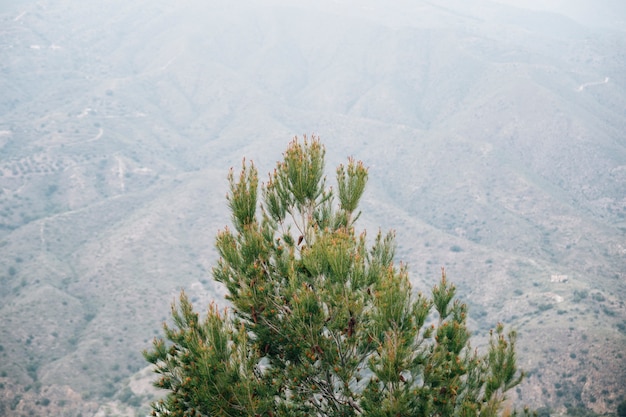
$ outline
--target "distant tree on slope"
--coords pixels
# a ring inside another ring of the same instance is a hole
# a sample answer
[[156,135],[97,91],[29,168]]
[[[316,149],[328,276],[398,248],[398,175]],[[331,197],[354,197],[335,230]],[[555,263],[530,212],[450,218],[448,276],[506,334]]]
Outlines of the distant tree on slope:
[[173,326],[164,325],[165,337],[155,339],[152,349],[143,353],[159,375],[154,386],[170,391],[165,398],[153,404],[153,416],[498,416],[507,391],[519,383],[522,377],[516,363],[514,331],[505,335],[501,325],[493,331],[487,352],[482,355],[470,347],[466,306],[455,299],[455,287],[446,280],[445,272],[429,295],[412,293],[406,266],[394,264],[394,234],[377,234],[369,247],[365,232],[356,234],[357,207],[369,174],[361,162],[351,160],[337,168],[337,190],[327,188],[324,173],[324,148],[317,138],[292,141],[267,182],[260,187],[262,203],[258,202],[258,174],[253,164],[244,162],[238,178],[231,169],[228,201],[234,226],[220,231],[215,242],[221,258],[213,271],[215,280],[225,284],[233,310],[220,312],[215,305],[209,306],[206,316],[201,320],[184,293],[172,308]]

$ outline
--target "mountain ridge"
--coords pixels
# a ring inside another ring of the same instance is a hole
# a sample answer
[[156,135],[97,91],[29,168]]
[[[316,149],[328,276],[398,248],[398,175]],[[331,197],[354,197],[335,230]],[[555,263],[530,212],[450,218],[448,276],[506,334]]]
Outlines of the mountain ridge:
[[[45,1],[16,3],[0,11],[0,133],[0,317],[0,378],[5,385],[2,406],[18,410],[77,415],[82,407],[63,385],[85,400],[84,410],[123,406],[135,411],[149,398],[145,392],[131,390],[144,365],[140,354],[167,318],[169,303],[185,288],[200,311],[213,299],[223,302],[224,289],[212,282],[213,235],[229,223],[225,202],[227,169],[240,166],[242,156],[255,161],[263,180],[292,136],[319,133],[326,146],[329,169],[353,155],[371,169],[359,224],[373,235],[378,228],[396,230],[399,258],[409,265],[415,290],[428,291],[443,265],[470,308],[470,318],[478,342],[499,319],[519,331],[520,360],[530,375],[512,400],[562,412],[580,406],[608,413],[625,397],[626,360],[618,355],[626,340],[625,279],[626,145],[624,109],[626,105],[626,42],[619,31],[589,26],[559,12],[532,11],[476,0],[471,6],[462,2],[402,2],[387,8],[377,1],[303,3],[297,7],[283,1],[228,3],[114,2],[100,5]],[[52,407],[42,405],[45,395],[53,395]],[[552,282],[552,276],[567,277],[565,282]]]

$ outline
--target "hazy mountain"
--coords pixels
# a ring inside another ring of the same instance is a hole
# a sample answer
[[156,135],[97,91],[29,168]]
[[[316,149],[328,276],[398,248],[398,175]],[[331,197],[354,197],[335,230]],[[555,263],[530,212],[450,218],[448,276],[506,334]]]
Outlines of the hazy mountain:
[[467,302],[479,342],[498,319],[519,330],[519,360],[529,373],[514,401],[557,409],[584,406],[600,412],[613,411],[626,394],[626,126],[626,12],[620,1],[530,2],[463,0],[381,2],[193,1],[76,2],[67,0],[19,1],[0,3],[0,380],[0,414],[74,415],[135,407],[148,399],[140,350],[148,347],[182,287],[202,310],[211,298],[223,303],[223,290],[211,281],[214,233],[229,223],[225,200],[227,169],[240,166],[242,156],[253,159],[263,173],[270,170],[293,135],[319,133],[327,148],[329,171],[351,154],[371,167],[360,225],[374,233],[379,227],[397,229],[398,257],[408,263],[416,290],[426,291],[437,279],[442,265]]

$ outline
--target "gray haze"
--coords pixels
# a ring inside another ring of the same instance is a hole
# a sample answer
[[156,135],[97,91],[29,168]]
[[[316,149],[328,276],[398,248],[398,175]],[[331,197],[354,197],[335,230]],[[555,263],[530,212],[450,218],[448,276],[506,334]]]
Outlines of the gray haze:
[[511,400],[560,412],[579,407],[611,413],[626,394],[626,306],[626,3],[619,1],[400,0],[396,1],[121,1],[0,1],[0,384],[0,414],[90,415],[110,407],[132,416],[151,399],[150,376],[140,355],[168,317],[170,303],[183,287],[202,311],[211,299],[223,303],[224,290],[211,280],[214,234],[230,222],[225,199],[227,169],[240,166],[242,156],[255,161],[263,173],[270,171],[293,135],[318,134],[326,146],[329,174],[350,155],[363,160],[371,171],[359,225],[372,235],[380,228],[397,230],[398,258],[408,264],[415,290],[428,291],[443,265],[470,309],[471,325],[479,345],[498,320],[519,331],[519,359],[529,376]]

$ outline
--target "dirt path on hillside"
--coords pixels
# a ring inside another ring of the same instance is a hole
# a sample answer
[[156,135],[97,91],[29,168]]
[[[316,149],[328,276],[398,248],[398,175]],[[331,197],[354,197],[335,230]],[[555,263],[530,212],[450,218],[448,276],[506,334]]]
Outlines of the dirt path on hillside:
[[582,84],[579,86],[577,91],[581,92],[582,91],[586,88],[599,85],[606,84],[610,81],[609,77],[604,77],[606,78],[602,81],[590,82]]

